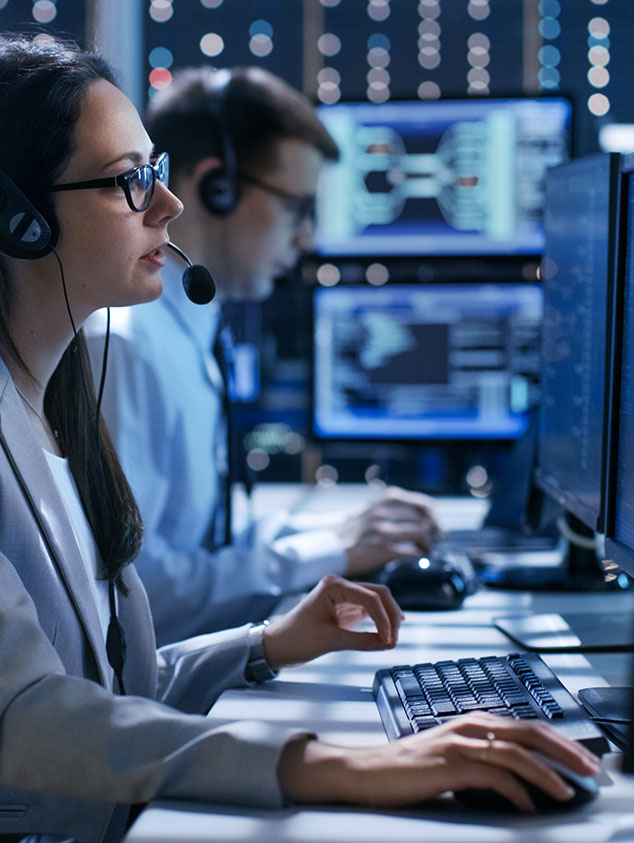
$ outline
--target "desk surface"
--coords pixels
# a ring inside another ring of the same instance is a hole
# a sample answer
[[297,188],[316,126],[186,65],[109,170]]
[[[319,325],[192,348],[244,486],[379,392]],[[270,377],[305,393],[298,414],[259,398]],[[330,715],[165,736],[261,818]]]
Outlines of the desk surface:
[[[600,799],[580,809],[547,817],[505,817],[467,812],[448,799],[410,811],[374,812],[339,807],[291,808],[276,812],[226,806],[160,802],[148,806],[125,838],[126,843],[157,843],[161,841],[234,841],[296,843],[386,843],[390,841],[444,843],[530,841],[534,843],[593,843],[634,841],[634,780],[618,773],[619,753],[606,756]],[[516,648],[490,622],[494,616],[518,612],[588,611],[588,601],[595,611],[634,609],[634,596],[627,594],[539,594],[482,590],[468,598],[463,608],[453,613],[408,613],[396,650],[385,653],[332,653],[299,668],[284,670],[276,681],[257,688],[224,692],[208,716],[215,722],[263,718],[315,729],[323,739],[347,745],[366,745],[386,740],[370,689],[375,670],[398,663],[501,654]],[[575,654],[544,656],[565,686],[574,693],[584,686],[630,683],[631,658],[624,654],[592,654],[589,658]],[[443,526],[473,526],[484,511],[462,512],[459,524],[445,517]]]

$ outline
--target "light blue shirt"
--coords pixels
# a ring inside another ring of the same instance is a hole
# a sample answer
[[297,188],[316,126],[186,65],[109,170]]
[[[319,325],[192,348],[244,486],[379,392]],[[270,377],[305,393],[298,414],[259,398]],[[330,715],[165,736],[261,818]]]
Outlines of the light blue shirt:
[[[180,265],[170,259],[162,274],[165,292],[153,303],[111,310],[111,335],[107,377],[102,409],[124,470],[138,502],[145,528],[144,545],[135,563],[148,593],[159,644],[266,617],[282,594],[306,589],[328,572],[344,573],[345,552],[331,527],[304,529],[286,512],[278,512],[261,521],[248,523],[235,533],[232,545],[212,552],[203,545],[211,522],[224,505],[222,476],[227,467],[225,422],[222,407],[223,381],[211,350],[219,322],[219,307],[192,305],[182,290]],[[100,375],[105,331],[105,311],[99,311],[84,326],[96,383]]]

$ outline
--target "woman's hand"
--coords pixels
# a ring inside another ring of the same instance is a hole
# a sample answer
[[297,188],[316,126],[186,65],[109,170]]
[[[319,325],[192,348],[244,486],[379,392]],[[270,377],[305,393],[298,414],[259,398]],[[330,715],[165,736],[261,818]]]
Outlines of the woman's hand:
[[[334,575],[328,575],[288,614],[274,620],[265,630],[263,644],[267,660],[274,669],[307,661],[328,652],[347,649],[358,650],[381,650],[395,647],[403,614],[388,589],[384,586],[366,583],[353,583]],[[374,622],[377,631],[353,631],[360,621],[367,617]]]
[[562,778],[532,754],[531,750],[550,757],[580,774],[595,775],[598,771],[597,758],[580,744],[564,738],[547,724],[536,721],[521,721],[478,713],[458,717],[438,727],[388,744],[369,748],[356,749],[328,746],[310,738],[291,741],[284,749],[278,768],[278,774],[282,791],[287,798],[301,802],[330,801],[384,808],[412,805],[438,796],[442,793],[474,787],[492,789],[503,795],[522,811],[530,812],[535,809],[522,780],[535,784],[555,798],[564,801],[573,795]]

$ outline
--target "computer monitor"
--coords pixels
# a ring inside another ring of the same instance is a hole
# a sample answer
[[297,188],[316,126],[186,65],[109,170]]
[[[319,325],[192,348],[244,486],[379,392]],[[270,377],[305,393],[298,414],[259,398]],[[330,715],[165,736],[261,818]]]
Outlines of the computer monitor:
[[542,312],[541,286],[529,283],[469,284],[432,284],[342,285],[314,291],[313,431],[321,439],[423,440],[428,439],[514,439],[526,430],[530,405],[534,402],[539,363],[539,335]]
[[[616,282],[613,295],[613,326],[611,350],[611,384],[605,488],[605,547],[607,556],[632,577],[634,573],[634,326],[634,155],[624,156],[621,166],[619,241],[616,271]],[[634,688],[593,688],[581,692],[581,699],[596,717],[604,720],[605,727],[619,743],[625,742],[624,770],[634,773],[634,728],[631,723],[634,712]],[[629,636],[630,648],[634,651],[634,619],[626,615],[623,620],[625,637]]]
[[[619,173],[620,157],[606,154],[569,162],[549,172],[545,208],[546,246],[543,260],[544,320],[542,335],[542,375],[535,477],[536,483],[568,512],[568,523],[562,525],[569,539],[566,563],[560,570],[560,581],[550,586],[565,589],[629,589],[634,566],[627,554],[634,546],[634,487],[630,485],[630,504],[626,493],[633,463],[626,446],[634,422],[627,414],[627,401],[633,401],[630,412],[634,414],[634,395],[622,397],[621,383],[630,383],[621,377],[620,360],[629,360],[634,347],[628,338],[629,318],[623,291],[625,240],[622,234],[627,209]],[[632,648],[630,612],[612,611],[599,622],[595,614],[556,614],[496,619],[496,625],[524,648],[541,652],[627,650]],[[622,569],[611,568],[599,558],[599,548],[595,549],[596,531],[607,530],[607,555],[620,560],[619,542],[624,543]]]
[[623,158],[621,188],[623,209],[621,229],[621,244],[616,274],[617,282],[614,294],[614,325],[612,351],[613,364],[608,443],[608,470],[606,475],[605,516],[606,555],[634,577],[634,322],[634,154]]
[[509,99],[474,98],[463,100],[372,103],[344,102],[319,107],[320,117],[339,145],[341,161],[326,167],[320,185],[317,206],[316,249],[322,255],[521,255],[542,253],[543,245],[542,206],[546,170],[568,158],[571,114],[571,103],[563,97]]
[[601,529],[602,495],[604,476],[608,379],[606,375],[608,359],[610,306],[616,247],[619,156],[604,154],[571,161],[549,171],[544,214],[546,236],[541,275],[544,295],[544,317],[542,335],[541,395],[535,475],[537,484],[591,531]]

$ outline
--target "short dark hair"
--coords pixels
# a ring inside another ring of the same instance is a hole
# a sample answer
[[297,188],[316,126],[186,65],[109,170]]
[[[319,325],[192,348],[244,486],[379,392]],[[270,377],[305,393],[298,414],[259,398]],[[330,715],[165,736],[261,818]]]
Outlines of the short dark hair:
[[[340,154],[336,143],[319,118],[311,101],[279,77],[261,68],[249,66],[236,67],[229,70],[217,70],[209,66],[176,70],[170,85],[157,93],[147,109],[145,123],[158,152],[167,151],[170,156],[170,167],[174,174],[191,173],[197,162],[210,155],[222,157],[225,144],[222,133],[230,138],[238,169],[258,174],[275,163],[275,145],[280,139],[294,138],[313,146],[328,160],[337,160]],[[222,78],[229,72],[228,82]]]

